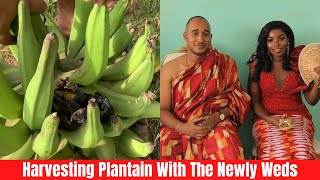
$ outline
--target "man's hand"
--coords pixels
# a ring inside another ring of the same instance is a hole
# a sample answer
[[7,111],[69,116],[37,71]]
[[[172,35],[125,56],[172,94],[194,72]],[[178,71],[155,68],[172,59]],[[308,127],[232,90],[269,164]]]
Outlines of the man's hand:
[[47,3],[43,0],[29,0],[29,9],[31,13],[44,13],[46,11],[47,7]]
[[[96,2],[100,4],[106,1],[107,2],[107,6],[110,11],[116,3],[117,0],[96,0]],[[90,2],[93,0],[83,0],[86,2]]]
[[197,139],[201,139],[205,136],[218,124],[220,120],[214,115],[216,114],[210,114],[212,115],[207,115],[190,120],[182,125],[180,127],[180,132],[184,134],[188,135]]
[[[17,16],[18,0],[0,0],[0,44],[5,45],[11,45],[16,43],[16,37],[12,36],[10,33],[10,26],[15,17]],[[29,8],[31,13],[42,13],[46,10],[47,6],[45,1],[43,0],[29,0]]]
[[[12,22],[17,15],[18,0],[0,0],[0,44],[5,45],[11,45],[16,43],[16,38],[10,34],[10,26]],[[75,0],[58,0],[57,3],[58,14],[58,18],[57,25],[62,32],[63,32],[66,37],[69,37],[71,29],[75,4]],[[31,13],[44,13],[47,8],[47,3],[43,0],[28,0],[29,4],[29,8]],[[106,2],[109,10],[113,8],[117,1],[118,0],[97,0],[101,3]],[[91,0],[83,0],[86,1],[93,1]]]
[[192,120],[185,123],[182,123],[179,127],[178,131],[183,134],[193,137],[197,139],[201,139],[208,134],[209,131],[211,130],[210,127],[206,126],[199,126],[194,123],[196,122]]
[[205,126],[209,127],[210,129],[210,130],[214,128],[220,121],[219,116],[217,113],[215,113],[208,115],[204,115],[204,116],[193,119],[192,121],[195,122],[196,125]]
[[[57,3],[58,16],[57,21],[57,25],[59,28],[67,38],[69,38],[72,26],[74,12],[75,4],[75,0],[58,0]],[[98,0],[96,2],[99,4],[106,2],[109,10],[110,12],[116,3],[118,1],[116,0]],[[91,0],[83,0],[87,2],[93,1]]]

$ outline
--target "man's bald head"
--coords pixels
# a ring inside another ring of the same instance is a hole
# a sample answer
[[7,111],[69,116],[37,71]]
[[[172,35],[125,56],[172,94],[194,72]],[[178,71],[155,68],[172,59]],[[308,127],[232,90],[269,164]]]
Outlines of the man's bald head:
[[201,19],[205,21],[206,21],[206,22],[208,25],[210,32],[211,30],[211,28],[209,23],[206,18],[205,18],[201,16],[195,16],[191,17],[188,21],[186,25],[186,32],[188,27],[190,23],[190,22],[196,19]]

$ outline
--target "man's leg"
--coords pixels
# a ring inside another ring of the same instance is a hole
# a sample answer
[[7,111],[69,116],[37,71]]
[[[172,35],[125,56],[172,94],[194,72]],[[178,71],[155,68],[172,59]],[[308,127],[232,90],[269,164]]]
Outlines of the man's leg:
[[238,133],[236,126],[228,120],[224,120],[224,121],[220,123],[204,138],[203,143],[204,148],[203,153],[204,159],[226,160],[236,160],[240,159],[240,160],[244,159],[243,150]]
[[[10,34],[10,27],[11,23],[17,15],[18,1],[19,0],[0,0],[0,44],[5,45],[11,45],[16,43],[16,37]],[[30,12],[35,13],[43,13],[46,9],[47,8],[46,3],[42,0],[28,0],[29,4]]]
[[[73,17],[75,5],[75,0],[58,0],[57,3],[58,16],[57,21],[57,25],[67,38],[70,36],[71,29],[73,20]],[[111,11],[114,6],[115,5],[117,0],[106,0],[109,11]],[[86,1],[92,1],[90,0],[83,0]],[[98,0],[101,1],[102,3],[102,0]]]
[[174,130],[175,129],[168,128],[164,126],[160,128],[160,159],[163,160],[182,160],[183,158],[182,138],[182,135]]

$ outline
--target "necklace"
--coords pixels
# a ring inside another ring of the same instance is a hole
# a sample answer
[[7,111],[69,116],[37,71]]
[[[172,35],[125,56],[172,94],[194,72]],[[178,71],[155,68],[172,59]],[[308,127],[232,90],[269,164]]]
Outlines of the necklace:
[[187,57],[187,54],[185,59],[188,69],[190,67]]

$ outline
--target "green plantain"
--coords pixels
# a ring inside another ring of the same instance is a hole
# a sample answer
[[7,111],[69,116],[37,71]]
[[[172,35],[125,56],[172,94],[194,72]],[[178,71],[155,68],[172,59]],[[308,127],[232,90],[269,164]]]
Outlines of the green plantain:
[[52,104],[53,100],[54,82],[54,69],[55,63],[57,59],[58,43],[58,39],[54,33],[49,33],[46,37],[44,41],[38,66],[36,72],[32,78],[28,86],[26,91],[25,96],[23,107],[23,117],[25,122],[27,123],[31,130],[40,129],[44,120],[51,112]]
[[100,111],[98,106],[96,103],[94,98],[93,98],[88,101],[87,110],[87,117],[86,122],[85,122],[77,129],[73,131],[59,130],[63,137],[65,137],[68,141],[69,142],[74,145],[81,148],[89,148],[94,146],[98,144],[101,140],[103,136],[104,132],[102,125],[100,121]]

